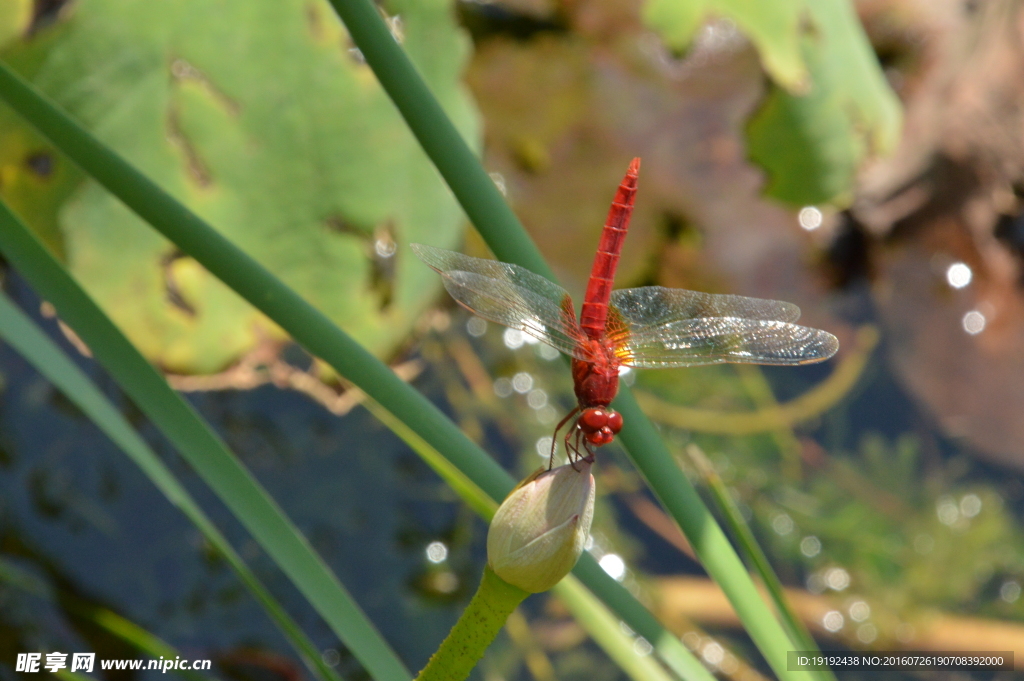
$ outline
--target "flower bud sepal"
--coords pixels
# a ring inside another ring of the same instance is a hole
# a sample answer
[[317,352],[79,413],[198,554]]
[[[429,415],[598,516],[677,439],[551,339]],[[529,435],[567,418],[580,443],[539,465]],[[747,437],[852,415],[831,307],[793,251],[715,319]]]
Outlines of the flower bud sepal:
[[580,459],[577,463],[548,470],[541,469],[527,478],[510,493],[492,519],[487,542],[488,564],[503,580],[528,592],[537,593],[550,589],[575,566],[589,535],[594,510],[595,486],[590,463]]

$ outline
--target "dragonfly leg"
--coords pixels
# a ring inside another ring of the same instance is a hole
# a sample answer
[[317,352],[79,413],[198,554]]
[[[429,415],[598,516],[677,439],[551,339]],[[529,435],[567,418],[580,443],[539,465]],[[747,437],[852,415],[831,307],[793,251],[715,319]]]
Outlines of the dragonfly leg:
[[[576,464],[581,458],[579,450],[582,434],[582,430],[577,423],[566,433],[565,442],[567,453],[569,460],[574,469],[578,471]],[[569,441],[570,435],[573,435],[573,443],[570,448]]]
[[567,458],[571,465],[575,468],[575,459],[574,454],[576,451],[576,443],[570,444],[570,438],[578,429],[574,427],[570,427],[570,429],[566,431],[564,438],[564,445],[566,452]]
[[[578,405],[567,414],[557,425],[552,438],[552,444],[549,459],[549,465],[548,470],[552,469],[557,439],[559,432],[568,421],[578,414],[580,409]],[[566,433],[565,445],[567,457],[569,457],[568,436],[574,430],[575,422]]]
[[[595,454],[592,443],[588,440],[586,431],[578,424],[575,429],[575,435],[573,449],[574,458],[572,463],[575,470],[580,470],[576,468],[576,463],[582,460],[588,463],[594,463],[595,459]],[[585,454],[581,454],[581,449]]]
[[589,463],[593,463],[595,460],[595,453],[591,444],[590,441],[585,438],[584,437],[583,442],[584,449],[587,453],[587,457],[583,457],[583,460]]

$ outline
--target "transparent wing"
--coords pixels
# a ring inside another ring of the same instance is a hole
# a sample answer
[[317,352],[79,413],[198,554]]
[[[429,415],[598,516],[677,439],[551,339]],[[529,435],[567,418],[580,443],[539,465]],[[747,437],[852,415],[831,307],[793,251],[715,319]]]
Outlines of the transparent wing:
[[607,332],[624,364],[641,368],[694,366],[717,363],[798,364],[820,361],[833,355],[838,348],[838,340],[826,332],[793,324],[800,316],[799,307],[788,302],[731,295],[721,295],[660,287],[644,287],[613,291]]
[[633,327],[620,340],[616,351],[624,365],[641,368],[662,368],[695,366],[722,363],[741,363],[790,365],[811,363],[824,360],[835,354],[838,349],[838,341],[835,336],[824,331],[777,320],[730,317],[703,317],[677,321],[659,326]]
[[441,274],[445,288],[457,302],[484,319],[519,330],[570,355],[578,354],[584,335],[578,325],[569,295],[564,289],[544,278],[518,266],[497,261],[476,258],[446,250],[420,244],[411,244],[412,250],[422,261]]
[[695,318],[729,317],[794,322],[800,318],[800,307],[788,302],[731,295],[712,294],[679,289],[652,286],[617,290],[611,293],[610,304],[630,327],[647,326],[658,326]]

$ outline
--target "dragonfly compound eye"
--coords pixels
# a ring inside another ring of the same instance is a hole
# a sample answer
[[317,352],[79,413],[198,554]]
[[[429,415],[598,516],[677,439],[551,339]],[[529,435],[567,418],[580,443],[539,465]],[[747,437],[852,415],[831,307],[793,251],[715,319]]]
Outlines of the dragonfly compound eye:
[[614,434],[608,426],[605,426],[594,432],[587,433],[586,436],[587,441],[596,446],[600,446],[608,444],[614,440]]
[[583,431],[587,433],[595,433],[608,425],[609,414],[605,410],[598,408],[588,408],[583,411],[580,417],[580,424]]
[[619,433],[623,425],[623,418],[621,414],[617,412],[609,412],[608,417],[607,426],[613,434]]

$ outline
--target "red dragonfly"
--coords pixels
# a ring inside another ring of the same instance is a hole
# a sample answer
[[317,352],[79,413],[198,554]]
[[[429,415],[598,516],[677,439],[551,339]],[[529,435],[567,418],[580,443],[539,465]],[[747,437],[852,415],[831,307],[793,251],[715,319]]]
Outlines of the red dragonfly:
[[442,275],[445,288],[459,304],[484,319],[521,331],[570,355],[577,405],[557,426],[552,444],[552,460],[559,430],[572,420],[563,440],[570,459],[594,460],[594,448],[610,443],[623,426],[622,416],[608,407],[617,393],[620,367],[651,368],[685,367],[723,363],[794,365],[823,361],[836,353],[839,340],[827,332],[794,324],[801,314],[797,306],[787,302],[651,286],[612,291],[612,282],[634,205],[640,160],[633,159],[612,203],[593,264],[579,320],[568,292],[551,281],[516,265],[473,257],[421,244],[410,245],[418,258]]

